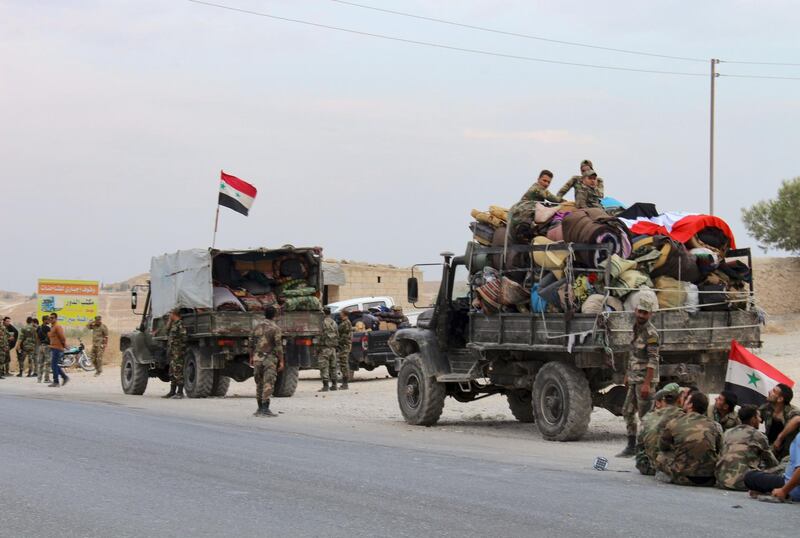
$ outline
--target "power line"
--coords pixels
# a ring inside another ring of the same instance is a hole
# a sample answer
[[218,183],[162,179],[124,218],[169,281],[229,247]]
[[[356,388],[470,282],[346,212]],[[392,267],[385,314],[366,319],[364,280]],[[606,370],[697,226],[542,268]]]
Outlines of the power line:
[[607,70],[669,75],[707,77],[705,73],[698,73],[658,70],[644,69],[616,66],[563,61],[527,56],[503,53],[478,49],[453,46],[439,43],[416,40],[357,30],[274,15],[201,0],[186,0],[193,3],[226,10],[288,22],[364,36],[421,46],[425,46],[454,51],[526,61]]
[[735,74],[730,74],[720,73],[719,76],[724,77],[740,78],[753,79],[763,79],[786,80],[800,80],[800,77],[777,76],[769,75],[757,75]]
[[800,67],[800,63],[776,62],[747,61],[741,61],[721,60],[722,63],[738,64],[747,65],[755,65],[778,66],[785,66]]
[[488,27],[459,23],[454,21],[393,10],[342,0],[329,0],[336,3],[396,15],[470,29],[488,32],[503,35],[560,44],[628,54],[677,60],[707,63],[707,59],[678,56],[609,47],[585,43],[560,40],[539,36],[508,31]]

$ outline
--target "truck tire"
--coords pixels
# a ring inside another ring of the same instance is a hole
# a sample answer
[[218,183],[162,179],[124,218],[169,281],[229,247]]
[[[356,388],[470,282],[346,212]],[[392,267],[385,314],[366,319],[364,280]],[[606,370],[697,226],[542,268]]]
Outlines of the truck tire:
[[286,366],[284,370],[278,373],[273,393],[274,397],[291,397],[295,392],[297,388],[299,379],[299,367],[290,367]]
[[393,363],[387,363],[386,362],[385,367],[388,373],[391,377],[396,378],[398,377],[398,372],[395,367]]
[[535,418],[532,401],[532,394],[530,390],[511,390],[507,395],[509,407],[513,415],[519,422],[526,423],[531,423],[535,422]]
[[398,402],[402,413],[407,423],[414,425],[432,426],[437,422],[442,412],[446,395],[445,384],[437,382],[434,378],[426,376],[422,367],[422,360],[419,354],[412,354],[403,360],[403,365],[398,374],[397,389]]
[[187,396],[191,398],[205,398],[211,395],[214,381],[214,371],[209,369],[201,369],[199,352],[195,350],[189,350],[186,359],[184,367],[184,386]]
[[134,395],[141,395],[145,392],[148,380],[148,367],[137,363],[132,349],[126,349],[123,354],[122,362],[120,370],[122,390],[125,394]]
[[211,396],[215,397],[224,398],[227,393],[231,381],[230,377],[222,375],[220,371],[215,370],[213,373],[213,383],[211,391]]
[[538,428],[545,440],[560,441],[572,441],[580,439],[587,431],[592,407],[591,394],[587,378],[582,371],[568,364],[559,362],[549,362],[540,369],[534,381],[533,392],[533,410]]

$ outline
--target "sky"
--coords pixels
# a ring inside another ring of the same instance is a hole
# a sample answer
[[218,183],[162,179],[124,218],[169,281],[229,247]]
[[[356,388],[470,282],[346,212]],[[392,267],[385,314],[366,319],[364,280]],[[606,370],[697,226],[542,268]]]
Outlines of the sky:
[[[665,75],[549,64],[414,45],[245,14],[181,0],[5,0],[0,3],[0,158],[3,170],[0,215],[7,247],[0,268],[0,289],[32,293],[39,277],[81,278],[113,282],[147,271],[152,256],[181,249],[211,246],[220,169],[253,183],[259,192],[249,218],[221,208],[217,247],[323,246],[326,257],[400,265],[438,261],[441,250],[462,251],[469,240],[470,210],[515,203],[544,167],[555,172],[554,188],[577,172],[580,159],[591,158],[610,195],[627,203],[650,201],[663,211],[708,211],[709,62],[665,59],[571,46],[468,29],[359,8],[327,0],[216,0],[227,6],[366,32],[505,54],[579,63],[701,74],[706,76]],[[619,1],[356,0],[366,5],[552,39],[700,59],[721,58],[720,73],[800,77],[800,67],[739,64],[730,61],[800,62],[796,28],[800,25],[800,4],[793,0]],[[800,175],[796,157],[800,119],[800,80],[750,79],[725,76],[717,78],[716,213],[730,224],[740,246],[756,246],[741,224],[741,208],[775,196],[781,181]]]

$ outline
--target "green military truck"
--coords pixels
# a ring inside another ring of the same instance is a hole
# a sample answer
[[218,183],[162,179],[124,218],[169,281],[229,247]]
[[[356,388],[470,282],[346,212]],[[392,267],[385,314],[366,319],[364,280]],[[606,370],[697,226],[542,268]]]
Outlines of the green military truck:
[[188,337],[184,374],[185,390],[189,397],[225,396],[231,380],[244,381],[254,374],[249,362],[251,330],[263,318],[264,305],[282,303],[277,321],[282,330],[286,367],[278,376],[275,387],[275,396],[289,397],[296,391],[300,368],[309,368],[315,365],[314,348],[322,329],[323,314],[319,300],[322,283],[322,252],[320,248],[299,248],[285,246],[278,249],[221,250],[211,249],[191,249],[152,258],[149,284],[132,289],[131,305],[136,313],[141,295],[145,297],[138,329],[121,336],[120,347],[122,352],[121,385],[126,394],[143,395],[151,377],[169,382],[169,362],[166,353],[166,325],[169,312],[179,306]]
[[[599,406],[621,416],[626,391],[622,383],[632,336],[634,312],[606,312],[599,314],[502,312],[486,314],[473,308],[474,289],[468,284],[477,267],[485,265],[487,257],[544,250],[570,249],[566,272],[571,275],[581,270],[573,265],[573,254],[583,248],[598,249],[603,246],[570,245],[486,247],[470,242],[463,257],[443,252],[442,281],[433,309],[420,315],[416,327],[397,331],[389,344],[398,357],[397,397],[403,417],[410,424],[431,426],[439,420],[447,395],[460,402],[469,402],[494,394],[505,395],[513,415],[521,422],[535,422],[544,439],[562,441],[578,440],[587,430],[593,406]],[[745,306],[724,311],[699,311],[692,313],[682,310],[658,312],[651,318],[661,337],[661,382],[695,383],[704,391],[717,392],[723,387],[731,341],[735,339],[747,347],[760,347],[759,315],[748,299]],[[413,276],[408,281],[409,302],[417,302],[417,281]],[[728,252],[729,257],[750,257],[749,248]],[[608,283],[609,275],[598,275]]]

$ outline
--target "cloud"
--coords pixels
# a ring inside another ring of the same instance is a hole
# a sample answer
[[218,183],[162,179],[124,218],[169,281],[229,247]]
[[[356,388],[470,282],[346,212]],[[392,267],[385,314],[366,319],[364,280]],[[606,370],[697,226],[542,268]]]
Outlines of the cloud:
[[528,131],[502,131],[478,129],[466,129],[463,134],[464,138],[476,140],[517,140],[532,141],[550,144],[577,143],[582,144],[592,144],[596,142],[595,138],[590,135],[573,133],[564,129],[551,129]]

